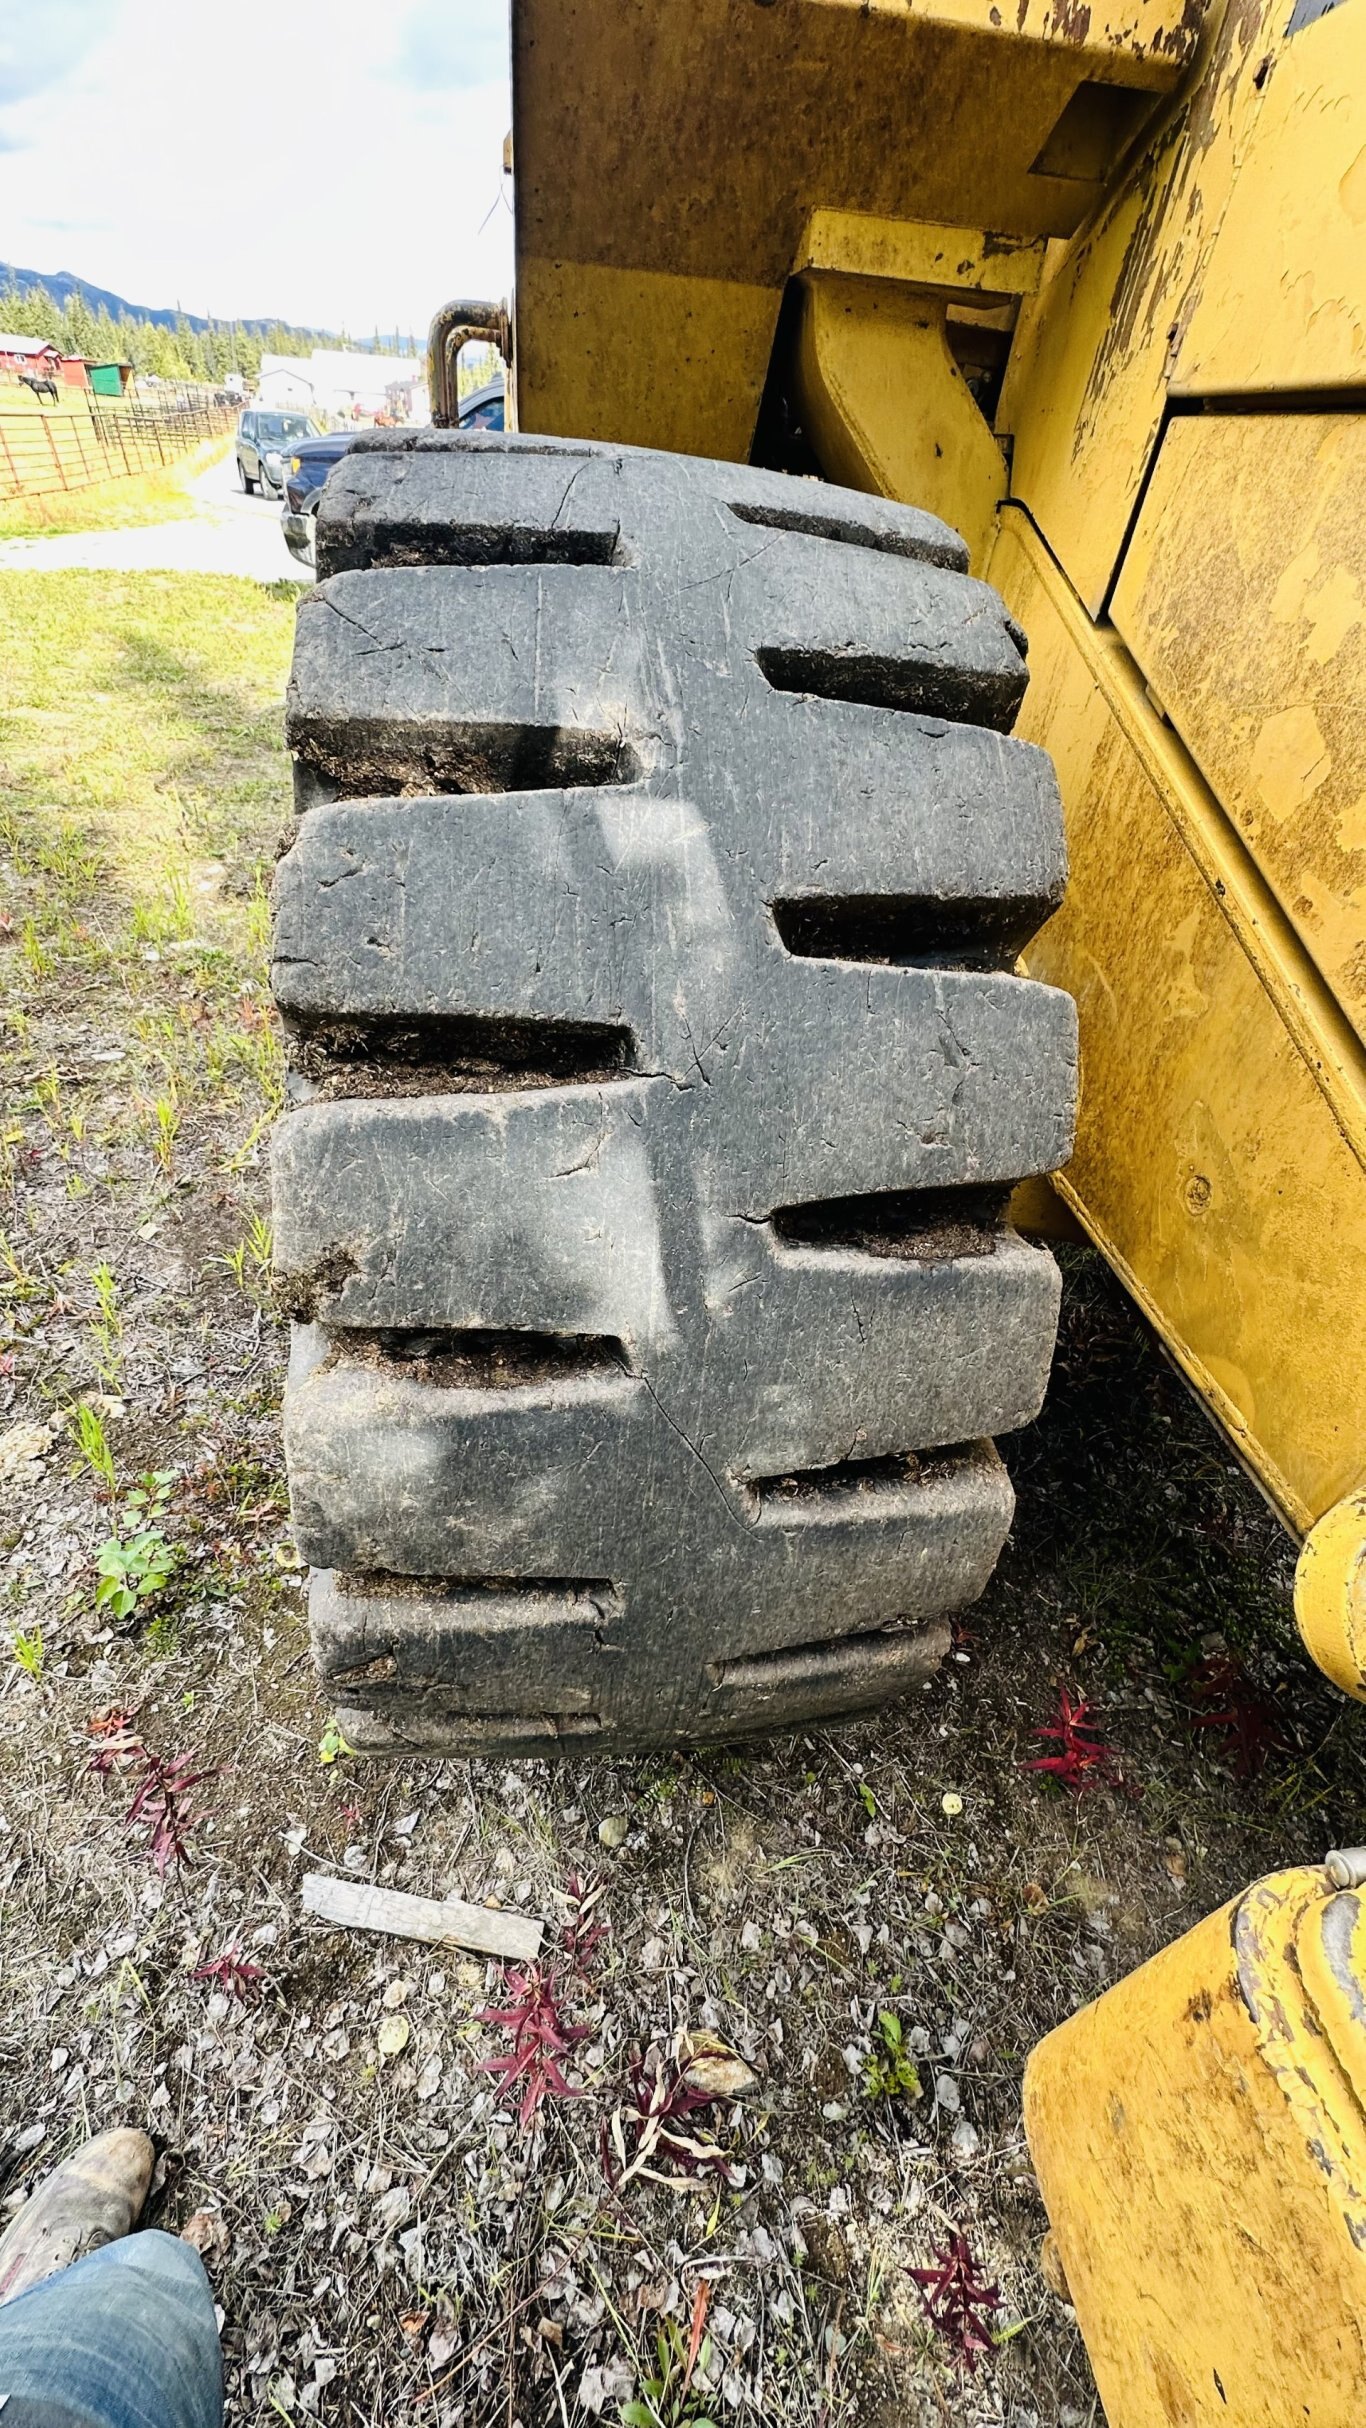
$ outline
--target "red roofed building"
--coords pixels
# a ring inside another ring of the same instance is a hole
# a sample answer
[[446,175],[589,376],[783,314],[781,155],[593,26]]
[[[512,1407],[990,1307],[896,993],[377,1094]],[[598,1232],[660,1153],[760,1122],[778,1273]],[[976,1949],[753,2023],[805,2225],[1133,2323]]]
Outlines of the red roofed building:
[[15,372],[30,372],[40,376],[57,377],[61,371],[63,359],[59,349],[48,340],[0,331],[0,369]]

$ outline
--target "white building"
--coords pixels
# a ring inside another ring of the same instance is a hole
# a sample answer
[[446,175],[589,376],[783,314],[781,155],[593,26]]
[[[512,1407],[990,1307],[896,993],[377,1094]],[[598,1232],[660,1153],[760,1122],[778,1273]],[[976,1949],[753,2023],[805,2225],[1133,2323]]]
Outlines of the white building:
[[258,384],[258,402],[268,408],[310,411],[349,417],[357,406],[363,413],[392,412],[396,401],[408,400],[405,418],[424,423],[430,418],[423,360],[418,358],[318,347],[307,357],[263,354]]

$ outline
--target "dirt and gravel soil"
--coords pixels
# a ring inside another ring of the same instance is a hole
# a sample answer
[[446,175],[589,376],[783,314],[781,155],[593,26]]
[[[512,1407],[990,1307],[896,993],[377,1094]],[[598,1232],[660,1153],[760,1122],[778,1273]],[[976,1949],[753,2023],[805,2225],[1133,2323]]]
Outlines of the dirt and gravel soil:
[[[146,2120],[171,2156],[160,2214],[202,2247],[222,2310],[231,2417],[418,2424],[740,2421],[1080,2428],[1099,2414],[1076,2329],[1035,2264],[1044,2221],[1019,2128],[1020,2068],[1040,2034],[1259,1872],[1359,1835],[1362,1721],[1310,1674],[1291,1640],[1289,1547],[1100,1264],[1070,1250],[1058,1374],[1042,1421],[1005,1446],[1021,1501],[1014,1543],[938,1680],[908,1705],[837,1731],[659,1762],[370,1767],[340,1750],[312,1680],[278,1449],[283,1337],[269,1300],[264,1136],[281,1084],[264,983],[265,885],[289,804],[279,725],[294,593],[225,578],[78,572],[0,576],[5,1118],[0,1149],[0,2199],[16,2200],[74,2139],[113,2120]],[[396,1941],[343,1936],[301,1916],[300,1876],[311,1868],[543,1914],[570,1947],[549,1962],[567,2045],[529,2124],[490,2062],[512,2051],[510,2027],[479,2019],[520,1999],[497,1966]],[[667,2090],[683,2035],[711,2032],[753,2070],[752,2096],[689,2111],[677,2128],[699,2146],[640,2170],[641,2059]],[[914,2278],[960,2231],[998,2300],[975,2372],[928,2323]],[[1034,1770],[1063,1690],[1086,1696],[1113,1759],[1083,1795]]]

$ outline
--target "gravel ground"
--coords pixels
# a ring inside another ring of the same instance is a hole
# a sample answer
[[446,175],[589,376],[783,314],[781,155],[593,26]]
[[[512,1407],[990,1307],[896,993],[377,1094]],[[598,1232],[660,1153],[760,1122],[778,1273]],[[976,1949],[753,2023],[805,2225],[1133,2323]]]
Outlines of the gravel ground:
[[[280,1082],[264,987],[264,884],[289,802],[278,724],[292,613],[288,594],[240,581],[73,573],[0,577],[5,1119],[0,1160],[0,2197],[15,2201],[76,2138],[113,2120],[147,2121],[167,2154],[160,2215],[203,2249],[222,2310],[232,2423],[273,2415],[351,2422],[691,2425],[1079,2428],[1099,2415],[1075,2326],[1036,2268],[1044,2220],[1019,2128],[1020,2068],[1039,2035],[1258,1873],[1359,1833],[1362,1721],[1307,1671],[1289,1631],[1290,1548],[1099,1262],[1069,1251],[1059,1369],[1041,1422],[1005,1445],[1021,1501],[1012,1547],[938,1680],[910,1703],[846,1728],[658,1762],[376,1767],[339,1750],[312,1679],[278,1451],[283,1334],[270,1309],[263,1140]],[[300,1876],[312,1867],[545,1916],[549,2009],[482,1960],[328,1930],[301,1915]],[[974,2372],[930,2325],[915,2278],[961,2232],[996,2301]],[[1079,1796],[1034,1770],[1063,1690],[1087,1696],[1114,1762]],[[490,2068],[515,2042],[485,2011],[520,2009],[566,2043],[511,2084]],[[726,2097],[685,2107],[676,2090],[686,2067]]]

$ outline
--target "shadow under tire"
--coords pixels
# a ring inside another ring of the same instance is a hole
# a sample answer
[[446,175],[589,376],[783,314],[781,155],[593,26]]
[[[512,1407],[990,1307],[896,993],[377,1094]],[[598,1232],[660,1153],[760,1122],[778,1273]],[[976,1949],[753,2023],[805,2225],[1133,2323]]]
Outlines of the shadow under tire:
[[577,442],[425,431],[369,434],[332,471],[316,522],[317,587],[301,600],[287,716],[300,825],[275,882],[273,985],[286,1032],[290,1101],[273,1141],[277,1281],[295,1319],[285,1442],[316,1657],[348,1742],[368,1751],[528,1753],[700,1741],[862,1709],[926,1681],[947,1651],[950,1614],[982,1592],[1009,1526],[1013,1496],[990,1437],[1038,1413],[1057,1327],[1056,1267],[1006,1222],[1011,1186],[1068,1159],[1077,1076],[1071,1000],[1016,973],[1019,950],[1060,901],[1065,867],[1057,788],[1047,757],[1009,734],[1026,681],[1022,636],[947,527],[915,509],[750,469]]

